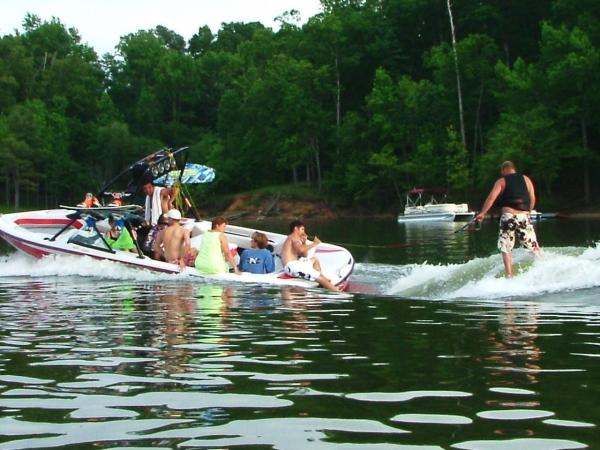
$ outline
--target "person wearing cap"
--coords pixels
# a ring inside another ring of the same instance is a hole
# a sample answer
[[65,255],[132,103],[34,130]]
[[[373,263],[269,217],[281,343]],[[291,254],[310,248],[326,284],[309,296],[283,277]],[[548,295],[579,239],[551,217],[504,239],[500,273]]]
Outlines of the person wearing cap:
[[190,231],[180,225],[182,217],[180,211],[176,209],[171,209],[164,215],[168,222],[168,226],[159,234],[154,244],[154,255],[155,259],[159,260],[163,259],[167,262],[180,265],[181,267],[185,266],[185,257],[190,247]]

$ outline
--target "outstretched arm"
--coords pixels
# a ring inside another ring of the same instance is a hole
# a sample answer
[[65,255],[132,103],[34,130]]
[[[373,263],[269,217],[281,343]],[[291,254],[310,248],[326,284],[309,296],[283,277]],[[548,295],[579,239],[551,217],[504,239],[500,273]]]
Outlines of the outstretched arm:
[[485,201],[479,214],[475,218],[476,221],[481,222],[484,218],[487,213],[491,208],[502,191],[504,186],[504,179],[502,178],[497,180]]

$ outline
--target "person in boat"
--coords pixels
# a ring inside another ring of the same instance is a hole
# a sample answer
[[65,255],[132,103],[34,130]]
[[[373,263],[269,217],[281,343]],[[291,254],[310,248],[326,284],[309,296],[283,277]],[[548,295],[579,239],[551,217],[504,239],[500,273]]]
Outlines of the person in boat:
[[319,259],[308,257],[309,251],[319,245],[322,242],[315,236],[312,243],[307,244],[306,237],[305,225],[302,221],[296,220],[291,222],[289,227],[290,233],[285,241],[282,249],[281,256],[285,271],[289,275],[296,278],[303,278],[312,281],[316,281],[322,286],[330,290],[339,291],[339,288],[333,285],[331,281],[321,273]]
[[242,272],[247,272],[257,274],[273,273],[275,269],[274,259],[272,253],[267,249],[268,243],[268,239],[265,234],[257,231],[252,234],[251,239],[251,248],[243,251],[241,255],[239,267]]
[[115,250],[125,250],[133,252],[138,251],[129,230],[125,226],[123,219],[117,219],[111,215],[108,219],[110,228],[105,237],[111,248]]
[[123,194],[119,192],[115,192],[113,193],[112,194],[112,199],[108,206],[117,207],[122,207],[123,205]]
[[229,273],[227,262],[236,274],[241,274],[229,249],[229,244],[224,232],[228,222],[224,217],[220,216],[213,219],[211,226],[211,230],[203,234],[201,244],[195,262],[195,266],[198,271],[203,274],[211,275]]
[[79,204],[77,206],[86,208],[99,207],[101,206],[99,201],[91,192],[87,192],[85,196],[85,199]]
[[154,244],[159,235],[167,225],[164,214],[173,209],[173,195],[174,193],[172,188],[160,187],[153,184],[151,179],[146,179],[142,187],[143,191],[146,195],[145,204],[145,211],[144,222],[140,231],[142,241],[141,244],[142,249],[146,255],[152,256],[154,252]]
[[173,188],[155,186],[151,180],[147,180],[142,187],[143,191],[146,196],[145,205],[145,222],[150,226],[154,226],[158,224],[161,215],[162,215],[173,209],[173,196],[174,192]]
[[170,209],[165,216],[168,222],[167,227],[160,232],[154,244],[154,259],[163,260],[172,264],[177,264],[181,267],[186,266],[185,257],[190,247],[190,231],[180,225],[182,217],[180,211],[176,209]]
[[501,209],[502,213],[499,224],[498,248],[502,255],[506,278],[512,277],[512,251],[517,239],[526,248],[531,251],[537,256],[540,250],[536,234],[531,221],[530,212],[534,208],[536,201],[534,186],[529,177],[517,172],[515,164],[509,160],[501,164],[501,177],[496,181],[482,207],[480,213],[476,215],[475,220],[481,222],[487,213],[496,202]]

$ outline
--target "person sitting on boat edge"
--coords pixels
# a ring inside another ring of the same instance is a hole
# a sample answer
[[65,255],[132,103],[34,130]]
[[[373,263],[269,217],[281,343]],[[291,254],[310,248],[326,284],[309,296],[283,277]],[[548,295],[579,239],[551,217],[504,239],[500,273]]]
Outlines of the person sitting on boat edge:
[[224,232],[228,222],[224,217],[220,216],[213,219],[211,226],[211,230],[202,235],[202,239],[195,262],[196,269],[202,274],[211,275],[229,273],[227,262],[231,266],[236,274],[241,274],[233,258],[229,249],[229,244]]
[[268,237],[263,233],[256,231],[251,235],[251,248],[244,250],[241,254],[239,267],[242,272],[247,272],[257,274],[273,273],[275,269],[274,259],[272,253],[267,249],[268,243]]
[[163,259],[167,262],[173,264],[177,264],[182,268],[186,265],[185,261],[185,257],[190,247],[190,231],[180,225],[182,217],[180,211],[176,209],[171,209],[164,215],[168,221],[167,227],[160,232],[154,244],[154,259],[160,260]]
[[281,254],[282,261],[286,272],[293,277],[306,279],[310,281],[317,281],[321,286],[334,291],[340,291],[330,280],[321,273],[319,260],[315,258],[308,258],[308,252],[312,249],[318,246],[321,242],[316,236],[311,244],[306,244],[306,239],[305,224],[299,220],[291,221],[289,228],[290,233],[284,243]]

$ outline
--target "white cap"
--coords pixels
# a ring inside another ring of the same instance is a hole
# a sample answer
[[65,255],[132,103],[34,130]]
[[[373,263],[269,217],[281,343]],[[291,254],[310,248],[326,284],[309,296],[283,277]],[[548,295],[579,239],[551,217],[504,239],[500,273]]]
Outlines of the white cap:
[[182,217],[180,211],[176,209],[171,209],[165,214],[166,218],[176,220],[181,220]]

